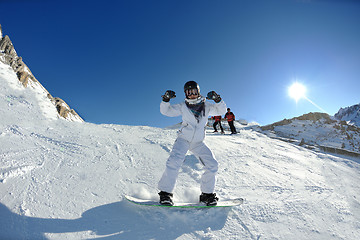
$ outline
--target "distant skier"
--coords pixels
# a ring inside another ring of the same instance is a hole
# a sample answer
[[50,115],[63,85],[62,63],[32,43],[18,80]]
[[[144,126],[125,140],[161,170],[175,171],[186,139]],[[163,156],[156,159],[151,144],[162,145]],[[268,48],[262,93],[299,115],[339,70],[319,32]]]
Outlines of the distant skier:
[[224,132],[223,128],[221,124],[221,119],[222,119],[221,115],[217,116],[213,116],[212,119],[216,120],[215,121],[213,125],[214,131],[214,132],[218,132],[216,126],[219,124],[221,131],[222,134],[224,134]]
[[171,153],[166,163],[166,168],[158,184],[160,199],[160,204],[165,205],[173,205],[172,196],[173,198],[173,192],[180,168],[184,162],[186,153],[190,150],[195,155],[196,155],[204,166],[205,171],[201,178],[201,189],[200,202],[204,202],[208,206],[216,206],[218,198],[214,192],[215,184],[215,178],[218,168],[218,164],[211,151],[203,142],[205,135],[205,128],[209,115],[223,115],[226,111],[226,104],[216,92],[212,91],[207,94],[207,99],[214,100],[215,104],[207,102],[204,97],[200,95],[200,89],[198,84],[194,81],[189,81],[184,85],[185,101],[178,104],[171,105],[169,102],[171,98],[176,98],[175,91],[167,90],[163,96],[163,100],[160,105],[160,111],[163,115],[171,117],[182,116],[182,126],[178,132],[178,136],[175,142]]
[[231,134],[235,134],[237,133],[235,128],[234,125],[235,116],[230,110],[230,108],[227,108],[227,113],[226,113],[224,118],[226,118],[230,127],[231,133]]

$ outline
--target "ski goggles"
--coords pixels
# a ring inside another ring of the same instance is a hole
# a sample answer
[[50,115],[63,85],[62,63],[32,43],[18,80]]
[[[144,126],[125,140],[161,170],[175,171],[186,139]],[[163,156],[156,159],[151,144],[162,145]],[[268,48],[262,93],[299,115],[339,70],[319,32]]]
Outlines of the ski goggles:
[[185,92],[186,96],[197,95],[199,95],[198,89],[194,88],[193,89],[189,89],[185,90]]

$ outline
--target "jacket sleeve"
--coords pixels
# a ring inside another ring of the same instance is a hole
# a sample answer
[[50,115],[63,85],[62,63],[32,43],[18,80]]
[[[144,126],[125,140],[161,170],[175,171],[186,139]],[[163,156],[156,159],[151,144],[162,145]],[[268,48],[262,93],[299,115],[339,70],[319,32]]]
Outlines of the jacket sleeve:
[[222,100],[218,103],[212,104],[210,109],[209,114],[210,115],[216,116],[225,114],[227,109],[227,107],[224,101]]
[[161,114],[162,114],[169,117],[173,117],[180,116],[182,114],[181,109],[181,104],[177,104],[171,105],[170,102],[166,102],[162,101],[160,105],[160,110]]

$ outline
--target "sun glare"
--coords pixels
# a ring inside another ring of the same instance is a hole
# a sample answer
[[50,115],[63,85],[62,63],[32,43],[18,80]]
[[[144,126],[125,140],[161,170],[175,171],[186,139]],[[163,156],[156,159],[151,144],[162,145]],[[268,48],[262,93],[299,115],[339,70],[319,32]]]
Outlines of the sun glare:
[[306,87],[302,84],[298,82],[295,82],[289,87],[288,92],[289,96],[294,99],[295,99],[296,103],[299,99],[304,98],[305,98],[306,91]]

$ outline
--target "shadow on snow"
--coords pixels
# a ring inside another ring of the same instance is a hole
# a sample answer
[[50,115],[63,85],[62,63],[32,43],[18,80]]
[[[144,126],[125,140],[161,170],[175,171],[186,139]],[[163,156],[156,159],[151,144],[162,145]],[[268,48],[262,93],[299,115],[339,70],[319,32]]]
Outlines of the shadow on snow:
[[86,233],[85,236],[92,236],[97,239],[174,239],[184,234],[193,233],[196,231],[209,231],[222,229],[224,226],[229,213],[230,209],[219,208],[209,209],[178,209],[135,206],[125,200],[119,202],[111,203],[93,208],[84,212],[80,218],[76,219],[50,219],[24,216],[13,213],[4,205],[0,203],[0,239],[46,239],[45,233],[73,233],[85,231],[91,231],[91,233]]

